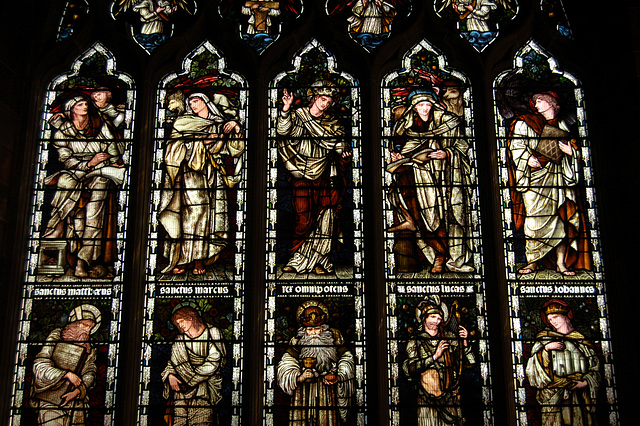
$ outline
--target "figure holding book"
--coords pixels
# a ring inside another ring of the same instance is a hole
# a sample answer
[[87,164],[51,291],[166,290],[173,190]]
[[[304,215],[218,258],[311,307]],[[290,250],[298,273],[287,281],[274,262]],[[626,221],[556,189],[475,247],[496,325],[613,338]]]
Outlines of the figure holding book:
[[557,116],[560,109],[558,94],[552,92],[542,92],[531,96],[530,105],[536,114],[523,114],[515,120],[512,126],[508,143],[509,178],[515,230],[524,232],[525,242],[526,265],[518,270],[520,274],[531,274],[541,267],[554,268],[564,276],[575,276],[575,269],[591,269],[585,220],[578,190],[580,167],[580,158],[577,142],[570,134],[568,125]]
[[469,145],[463,136],[460,117],[447,111],[433,88],[415,89],[409,94],[405,105],[400,108],[393,129],[394,138],[391,155],[392,163],[387,166],[387,171],[394,175],[388,200],[394,206],[399,223],[389,228],[390,232],[414,233],[416,243],[431,266],[431,272],[435,274],[443,273],[447,270],[457,272],[472,272],[473,241],[471,237],[471,212],[472,182],[471,165],[468,155]]
[[48,426],[65,426],[86,424],[87,411],[89,407],[89,391],[95,384],[97,372],[96,361],[96,352],[90,342],[90,335],[98,330],[101,320],[100,311],[94,305],[84,304],[74,308],[70,313],[67,324],[62,328],[56,328],[49,334],[43,347],[36,357],[33,367],[34,377],[31,395],[30,406],[37,410],[38,424]]

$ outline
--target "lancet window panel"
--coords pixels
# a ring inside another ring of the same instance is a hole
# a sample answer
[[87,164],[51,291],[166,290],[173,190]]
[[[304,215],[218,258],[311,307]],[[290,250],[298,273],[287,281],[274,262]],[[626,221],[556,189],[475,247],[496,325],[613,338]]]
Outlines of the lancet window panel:
[[[186,417],[213,424],[239,424],[242,401],[243,319],[245,265],[246,169],[248,86],[243,76],[227,69],[224,57],[210,42],[204,42],[188,55],[181,71],[167,75],[159,85],[156,103],[157,115],[152,173],[147,280],[146,284],[139,414],[141,424],[153,425]],[[196,395],[201,398],[196,405],[192,402]]]
[[604,268],[600,251],[600,238],[585,101],[580,81],[567,71],[562,70],[554,57],[532,40],[516,53],[513,69],[501,73],[494,83],[496,123],[500,169],[507,279],[511,314],[513,359],[519,425],[569,421],[582,424],[590,423],[617,424],[617,414]]
[[22,295],[22,304],[15,369],[11,424],[37,423],[50,419],[79,422],[88,417],[101,424],[112,424],[115,406],[116,374],[118,364],[120,312],[122,297],[133,127],[135,106],[135,86],[130,76],[116,70],[115,57],[97,42],[73,63],[70,71],[55,78],[49,85],[44,97],[33,185],[29,243]]
[[446,58],[424,39],[405,54],[401,69],[390,73],[382,80],[382,117],[383,201],[386,294],[387,298],[387,334],[391,424],[466,422],[476,424],[493,424],[493,414],[485,288],[479,205],[471,86],[465,75],[447,65]]
[[360,122],[361,107],[358,82],[352,76],[340,71],[332,54],[313,39],[298,52],[293,61],[293,69],[277,75],[269,87],[267,254],[266,280],[265,397],[264,424],[283,424],[291,421],[366,425],[363,236],[363,215]]

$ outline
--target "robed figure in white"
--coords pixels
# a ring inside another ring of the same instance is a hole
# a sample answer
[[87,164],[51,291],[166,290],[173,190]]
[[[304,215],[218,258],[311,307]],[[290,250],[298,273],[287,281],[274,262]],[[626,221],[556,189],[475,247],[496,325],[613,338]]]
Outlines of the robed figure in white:
[[[205,274],[205,266],[214,263],[229,240],[228,191],[240,181],[242,168],[241,156],[246,146],[235,113],[226,96],[218,93],[210,97],[202,93],[193,93],[186,99],[186,113],[176,119],[166,147],[164,159],[165,171],[159,209],[159,219],[168,235],[163,254],[169,259],[169,265],[161,272],[166,273],[182,274],[189,267],[195,275]],[[234,162],[230,171],[225,164],[225,157],[232,157]]]

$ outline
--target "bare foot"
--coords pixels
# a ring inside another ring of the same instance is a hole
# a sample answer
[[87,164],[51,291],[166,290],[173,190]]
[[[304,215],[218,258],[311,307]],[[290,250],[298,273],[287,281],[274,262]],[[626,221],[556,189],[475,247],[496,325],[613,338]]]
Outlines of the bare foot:
[[313,271],[314,271],[315,274],[321,275],[325,275],[329,273],[325,268],[320,265],[316,265]]
[[203,275],[206,271],[205,267],[204,269],[204,264],[202,260],[196,260],[194,264],[193,273],[195,275]]
[[557,271],[559,273],[563,275],[564,276],[575,276],[576,274],[576,272],[569,269],[564,266],[558,266]]
[[74,275],[77,277],[81,278],[88,277],[89,275],[86,270],[86,265],[84,261],[82,260],[78,260],[75,268]]
[[434,265],[431,270],[431,273],[435,274],[439,274],[443,272],[444,270],[444,262],[445,258],[441,255],[437,255],[435,260]]
[[176,266],[172,271],[172,273],[176,275],[183,274],[186,270],[184,267],[180,266]]
[[285,272],[298,272],[291,266],[287,265],[283,267],[282,271]]
[[529,264],[523,268],[519,269],[518,272],[523,275],[531,274],[531,273],[535,272],[538,268],[537,264],[535,263],[531,263]]
[[390,232],[409,231],[416,231],[417,229],[413,221],[406,221],[397,225],[390,227],[388,231]]

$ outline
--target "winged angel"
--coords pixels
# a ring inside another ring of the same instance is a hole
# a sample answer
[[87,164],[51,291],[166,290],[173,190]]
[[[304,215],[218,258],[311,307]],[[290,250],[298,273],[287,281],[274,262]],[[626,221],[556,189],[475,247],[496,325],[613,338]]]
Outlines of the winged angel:
[[518,7],[517,0],[441,0],[439,9],[436,5],[437,13],[440,17],[445,17],[455,15],[460,22],[458,26],[461,32],[461,35],[475,47],[480,50],[490,43],[497,35],[497,22],[511,18],[516,14]]
[[138,14],[141,26],[138,31],[132,28],[132,32],[133,36],[138,43],[148,51],[152,51],[167,39],[171,34],[172,27],[171,20],[180,8],[190,14],[195,13],[196,6],[192,0],[115,0],[112,4],[112,14],[114,18],[131,10],[133,12]]
[[388,37],[393,20],[398,15],[404,16],[406,7],[407,0],[330,0],[327,4],[327,10],[330,15],[339,14],[348,14],[349,33],[364,47],[371,50],[379,45],[382,41]]

